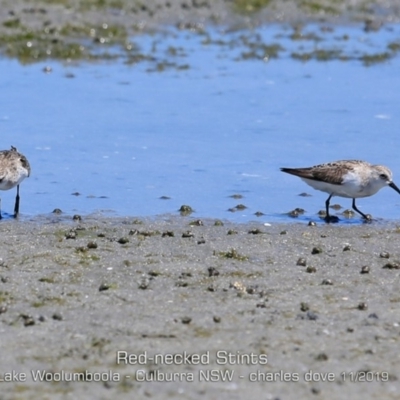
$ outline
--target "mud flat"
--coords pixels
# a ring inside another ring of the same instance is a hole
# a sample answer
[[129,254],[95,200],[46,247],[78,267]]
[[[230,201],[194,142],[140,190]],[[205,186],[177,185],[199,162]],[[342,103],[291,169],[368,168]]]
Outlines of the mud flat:
[[276,23],[292,26],[296,28],[294,39],[301,37],[301,26],[310,22],[341,24],[360,24],[368,31],[376,31],[386,24],[398,23],[400,16],[400,8],[397,1],[347,1],[309,0],[300,1],[256,0],[155,0],[150,2],[125,0],[78,0],[66,2],[49,0],[37,0],[33,2],[25,0],[7,0],[2,2],[0,13],[0,51],[7,56],[19,59],[24,64],[43,60],[105,60],[117,57],[113,51],[117,47],[129,56],[131,63],[151,59],[151,55],[143,54],[136,46],[134,37],[146,33],[163,32],[171,26],[184,30],[206,34],[210,27],[217,26],[228,31],[253,29],[263,24]]
[[400,255],[400,224],[383,225],[376,223],[355,226],[294,224],[265,226],[261,223],[240,224],[175,216],[158,217],[154,219],[85,217],[81,220],[51,216],[28,221],[2,221],[0,228],[2,240],[0,271],[0,306],[2,399],[127,398],[240,399],[249,394],[268,399],[316,398],[341,399],[344,393],[351,398],[397,398],[400,388],[397,346],[400,338],[399,281]]

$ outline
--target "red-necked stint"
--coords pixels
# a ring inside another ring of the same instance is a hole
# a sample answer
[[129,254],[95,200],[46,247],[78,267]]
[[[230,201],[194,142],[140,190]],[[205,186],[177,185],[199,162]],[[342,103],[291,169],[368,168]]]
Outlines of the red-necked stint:
[[[16,186],[17,186],[17,192],[14,209],[14,217],[17,217],[19,212],[19,204],[20,200],[19,191],[19,185],[25,178],[30,176],[31,169],[28,160],[23,154],[19,153],[15,147],[11,146],[11,150],[6,150],[0,151],[0,190],[8,190]],[[0,219],[1,217],[1,209],[0,211]]]
[[325,203],[326,207],[325,222],[338,222],[338,217],[329,215],[329,207],[330,199],[334,196],[352,198],[352,208],[362,216],[366,220],[371,220],[370,216],[365,214],[358,210],[355,203],[355,199],[365,197],[372,196],[385,186],[389,186],[400,193],[400,189],[396,186],[392,180],[392,173],[390,169],[385,166],[379,165],[373,165],[367,162],[358,160],[343,160],[314,166],[306,168],[281,168],[281,171],[300,177],[302,180],[315,189],[328,193],[329,196]]

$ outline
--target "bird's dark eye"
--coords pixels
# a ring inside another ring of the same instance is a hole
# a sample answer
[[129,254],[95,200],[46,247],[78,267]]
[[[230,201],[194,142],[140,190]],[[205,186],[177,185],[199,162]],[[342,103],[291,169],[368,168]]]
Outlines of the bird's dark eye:
[[388,180],[388,176],[386,174],[382,173],[381,175],[380,173],[380,178],[384,180]]

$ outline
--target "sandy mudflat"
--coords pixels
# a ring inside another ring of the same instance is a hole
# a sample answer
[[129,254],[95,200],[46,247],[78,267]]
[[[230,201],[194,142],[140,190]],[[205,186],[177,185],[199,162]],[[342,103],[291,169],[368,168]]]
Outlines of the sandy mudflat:
[[[190,225],[195,219],[176,216],[152,219],[85,217],[80,221],[52,216],[27,220],[1,220],[0,227],[2,245],[0,251],[0,379],[0,400],[41,399],[256,399],[398,399],[400,391],[399,353],[400,331],[400,223],[377,223],[348,226],[319,224],[313,228],[299,223],[266,227],[260,223],[215,225],[215,220],[204,220],[202,225]],[[322,2],[322,11],[310,13],[298,9],[299,2],[271,2],[271,8],[258,14],[248,15],[233,13],[229,1],[198,1],[188,8],[185,1],[154,2],[154,8],[127,7],[127,2],[113,2],[123,7],[81,8],[75,0],[66,9],[60,1],[4,1],[0,10],[0,33],[17,37],[28,28],[41,35],[59,42],[82,33],[91,23],[126,27],[120,39],[138,29],[166,24],[207,22],[222,23],[237,21],[243,27],[249,22],[288,21],[305,18],[339,20],[338,14],[357,21],[373,19],[394,23],[400,14],[397,2]],[[29,59],[32,54],[19,53],[20,49],[16,44],[13,55]],[[23,36],[21,47],[26,48],[26,40]]]
[[[143,398],[166,399],[242,399],[246,396],[265,399],[318,398],[322,399],[365,398],[397,399],[400,391],[399,357],[400,323],[399,295],[400,230],[395,223],[388,226],[376,223],[347,226],[319,224],[313,227],[300,224],[264,226],[260,223],[215,225],[215,220],[205,220],[198,226],[197,220],[179,216],[150,219],[86,217],[76,222],[54,216],[31,221],[1,221],[0,230],[2,239],[0,277],[1,374],[3,379],[14,381],[1,383],[1,399],[134,399]],[[35,381],[45,369],[48,381]],[[224,382],[220,371],[227,373]],[[306,375],[311,369],[315,375]]]

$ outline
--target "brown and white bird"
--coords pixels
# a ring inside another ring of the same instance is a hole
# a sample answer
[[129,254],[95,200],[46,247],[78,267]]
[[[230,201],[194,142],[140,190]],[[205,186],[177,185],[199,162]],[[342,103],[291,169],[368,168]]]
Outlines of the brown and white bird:
[[352,198],[352,208],[362,216],[365,220],[371,220],[370,216],[363,213],[356,207],[355,199],[374,195],[383,187],[388,186],[400,193],[400,189],[396,186],[392,180],[392,173],[390,169],[385,166],[379,165],[373,165],[367,162],[358,160],[343,160],[314,166],[305,168],[281,168],[281,171],[300,177],[302,180],[315,189],[328,193],[329,196],[325,203],[326,207],[326,222],[337,222],[338,218],[329,214],[329,207],[330,199],[334,196]]
[[[19,205],[20,201],[19,190],[19,185],[25,178],[30,176],[31,170],[30,164],[25,156],[17,151],[15,147],[11,145],[11,150],[6,150],[0,151],[0,190],[8,190],[16,186],[17,186],[17,192],[14,209],[14,217],[17,217],[19,213]],[[1,208],[0,210],[0,219],[1,217]]]

